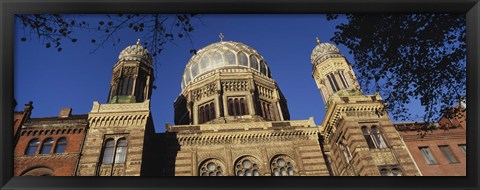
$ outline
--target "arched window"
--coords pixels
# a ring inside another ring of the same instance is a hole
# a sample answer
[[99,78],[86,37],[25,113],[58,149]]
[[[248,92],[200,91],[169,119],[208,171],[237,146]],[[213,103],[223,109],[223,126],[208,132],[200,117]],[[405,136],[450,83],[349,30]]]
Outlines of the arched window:
[[195,78],[199,73],[199,71],[198,64],[194,63],[191,67],[191,69],[192,77]]
[[258,160],[252,157],[248,156],[249,157],[244,157],[236,161],[235,166],[235,175],[238,176],[260,176],[260,167],[258,163],[260,163]]
[[258,63],[257,58],[253,55],[251,55],[250,58],[250,67],[258,71]]
[[67,143],[67,139],[64,137],[63,137],[58,140],[57,141],[56,147],[55,148],[54,153],[64,153],[65,151],[65,150]]
[[206,71],[210,69],[210,61],[209,57],[203,57],[200,62],[200,66],[202,71]]
[[118,140],[116,150],[115,159],[115,163],[125,163],[126,154],[127,150],[127,140],[124,138],[122,138]]
[[129,76],[128,79],[128,86],[127,91],[125,95],[131,95],[133,91],[133,86],[134,78],[131,76]]
[[334,93],[339,90],[340,90],[339,86],[335,78],[333,73],[331,73],[327,75],[327,77],[329,81],[331,87]]
[[230,51],[226,51],[225,54],[225,58],[227,66],[228,65],[235,65],[236,63],[236,61],[235,54]]
[[102,164],[112,164],[113,162],[114,151],[115,147],[115,143],[114,139],[107,139],[105,142],[103,152],[103,157]]
[[204,120],[204,107],[202,106],[201,105],[198,112],[199,112],[198,120],[199,118],[199,124],[206,122]]
[[215,118],[216,118],[214,104],[213,102],[211,103],[210,104],[210,111],[209,109],[210,113],[210,118],[211,120]]
[[402,176],[402,172],[398,169],[396,168],[394,168],[391,170],[392,176]]
[[25,155],[31,156],[35,155],[38,147],[40,143],[41,142],[37,139],[32,139],[29,143],[25,152]]
[[210,108],[209,104],[208,104],[204,106],[204,121],[209,121],[210,119],[210,110],[209,112]]
[[241,115],[246,115],[248,114],[245,101],[242,97],[240,100],[240,105]]
[[266,71],[266,67],[265,62],[261,61],[260,66],[260,70],[262,74],[267,75]]
[[234,111],[232,110],[234,110],[234,106],[233,101],[232,99],[228,99],[228,115],[233,116],[234,115]]
[[238,98],[235,98],[234,101],[234,115],[238,116],[241,115],[240,112],[240,104]]
[[381,176],[388,176],[388,170],[386,169],[381,169],[380,172]]
[[224,167],[222,163],[219,160],[215,159],[210,159],[202,163],[199,168],[199,175],[202,176],[223,176]]
[[375,139],[375,143],[377,146],[377,148],[386,148],[386,144],[385,143],[377,126],[373,126],[371,127],[371,131],[374,141]]
[[184,85],[188,85],[191,80],[191,78],[189,70],[187,69],[185,72],[185,78],[186,84]]
[[361,129],[365,139],[367,143],[369,148],[376,148],[375,145],[372,140],[371,136],[367,127],[365,126],[364,125]]
[[275,158],[274,158],[271,163],[271,171],[273,176],[293,176],[294,174],[294,168],[292,160],[289,157],[285,156],[279,156]]
[[44,140],[42,144],[41,151],[40,149],[40,154],[50,154],[52,146],[53,146],[53,142],[54,142],[52,138],[48,138]]
[[215,52],[213,56],[214,64],[214,65],[212,69],[218,68],[219,67],[223,65],[223,59],[221,54],[217,52],[216,53]]
[[341,80],[341,81],[345,88],[348,88],[349,86],[347,78],[345,77],[345,73],[342,69],[340,72],[339,70],[339,77]]
[[236,55],[238,56],[239,65],[248,66],[248,58],[246,54],[242,52],[240,52]]

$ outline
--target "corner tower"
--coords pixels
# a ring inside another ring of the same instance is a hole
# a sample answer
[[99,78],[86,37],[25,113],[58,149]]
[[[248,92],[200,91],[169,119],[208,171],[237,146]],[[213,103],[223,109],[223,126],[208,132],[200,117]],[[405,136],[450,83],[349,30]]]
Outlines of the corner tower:
[[362,93],[351,65],[335,45],[328,43],[321,43],[317,37],[317,45],[314,49],[311,56],[311,62],[313,66],[313,70],[312,75],[322,96],[324,102],[326,106],[331,102],[334,95],[344,96],[345,95],[355,94],[359,95],[364,93]]
[[111,103],[134,103],[143,102],[150,99],[153,81],[154,81],[152,65],[152,58],[147,49],[140,45],[140,40],[138,40],[136,44],[127,47],[121,52],[115,65],[112,70],[112,77],[110,85],[110,90],[108,102]]
[[152,59],[147,49],[141,46],[139,41],[134,45],[129,46],[122,51],[113,69],[112,78],[110,85],[110,89],[108,103],[104,104],[95,101],[88,115],[89,129],[86,135],[76,175],[81,176],[138,176],[145,173],[148,167],[143,167],[148,159],[146,154],[152,146],[152,139],[155,133],[150,110],[150,99],[152,88],[153,78]]
[[331,167],[335,176],[376,176],[380,175],[393,176],[398,176],[402,175],[411,176],[421,175],[404,142],[394,127],[384,108],[384,102],[379,94],[369,95],[364,95],[357,82],[353,69],[344,56],[335,45],[328,43],[322,43],[317,39],[317,45],[313,50],[311,57],[313,68],[312,74],[321,93],[327,110],[320,130],[323,148],[328,159],[331,163]]

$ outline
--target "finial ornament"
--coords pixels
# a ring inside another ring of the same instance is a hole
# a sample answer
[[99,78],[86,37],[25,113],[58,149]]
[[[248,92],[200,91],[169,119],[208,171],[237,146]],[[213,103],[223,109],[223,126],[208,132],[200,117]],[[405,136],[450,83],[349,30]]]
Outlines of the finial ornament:
[[321,42],[317,36],[316,39],[317,43],[319,46]]
[[219,35],[220,41],[223,41],[224,36],[223,33],[220,33]]
[[139,46],[140,46],[140,39],[137,39],[137,41],[136,45]]

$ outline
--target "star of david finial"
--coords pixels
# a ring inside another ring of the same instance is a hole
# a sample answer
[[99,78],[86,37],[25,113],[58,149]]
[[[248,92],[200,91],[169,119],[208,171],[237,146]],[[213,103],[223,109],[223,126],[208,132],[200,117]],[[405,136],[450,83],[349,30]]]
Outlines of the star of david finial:
[[220,33],[219,35],[220,41],[223,41],[224,37],[223,33]]
[[321,42],[317,36],[316,39],[317,43],[319,46]]
[[140,39],[137,39],[137,41],[136,45],[139,46],[140,46]]

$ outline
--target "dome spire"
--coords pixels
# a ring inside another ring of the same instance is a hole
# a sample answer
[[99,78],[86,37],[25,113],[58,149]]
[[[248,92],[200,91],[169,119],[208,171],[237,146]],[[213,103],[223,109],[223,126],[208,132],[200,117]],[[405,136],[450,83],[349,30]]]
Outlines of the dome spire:
[[137,39],[136,45],[139,46],[140,46],[140,39]]
[[316,37],[316,41],[319,46],[321,43],[321,42],[318,37]]
[[221,43],[223,41],[224,37],[223,33],[220,33],[219,36]]

